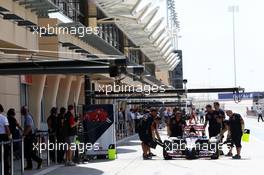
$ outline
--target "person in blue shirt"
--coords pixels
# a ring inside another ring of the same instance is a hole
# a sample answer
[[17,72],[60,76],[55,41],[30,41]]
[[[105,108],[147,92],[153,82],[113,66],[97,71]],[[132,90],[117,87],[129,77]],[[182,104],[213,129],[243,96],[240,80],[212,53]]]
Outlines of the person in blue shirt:
[[25,156],[27,163],[25,170],[32,170],[33,166],[32,164],[32,160],[36,161],[37,163],[37,169],[40,169],[42,164],[42,159],[37,156],[36,154],[36,150],[33,149],[33,146],[35,138],[35,128],[33,119],[29,112],[28,108],[25,106],[24,105],[21,109],[21,115],[24,116],[24,131],[23,135],[24,137],[24,141],[25,147],[24,145],[25,151],[24,149]]

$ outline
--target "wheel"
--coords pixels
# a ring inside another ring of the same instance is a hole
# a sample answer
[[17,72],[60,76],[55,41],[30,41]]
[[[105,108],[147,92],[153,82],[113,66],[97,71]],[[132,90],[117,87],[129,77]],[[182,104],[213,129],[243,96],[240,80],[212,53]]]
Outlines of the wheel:
[[165,160],[171,160],[172,158],[172,157],[168,155],[167,150],[166,152],[165,148],[163,148],[163,156]]
[[195,149],[190,150],[186,149],[188,150],[185,150],[186,159],[191,160],[195,159],[196,157],[196,153]]
[[172,149],[172,142],[168,140],[165,140],[164,143],[163,152],[163,156],[165,160],[171,160],[172,158],[172,157],[168,155],[167,151],[171,151]]
[[167,154],[164,154],[163,156],[165,160],[172,160],[172,157]]
[[218,159],[219,159],[220,153],[219,149],[218,148],[218,144],[216,144],[216,151],[211,157],[211,159],[215,159],[213,160]]

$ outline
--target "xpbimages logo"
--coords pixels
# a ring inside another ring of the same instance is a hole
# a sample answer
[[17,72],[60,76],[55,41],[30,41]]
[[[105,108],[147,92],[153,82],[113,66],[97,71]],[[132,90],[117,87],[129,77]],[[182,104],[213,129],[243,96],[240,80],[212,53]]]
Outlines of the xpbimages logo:
[[33,31],[33,34],[36,34],[40,36],[40,37],[48,35],[56,35],[65,34],[78,35],[79,37],[83,37],[87,34],[93,34],[98,35],[100,32],[100,28],[98,27],[76,27],[70,26],[72,27],[56,26],[50,26],[49,24],[45,27],[32,27]]
[[[185,151],[187,149],[191,150],[204,151],[210,151],[217,152],[217,150],[222,151],[223,149],[223,144],[221,143],[191,143],[187,143],[180,141],[179,143],[175,143],[165,142],[164,145],[164,150],[167,151]],[[232,147],[228,147],[229,150]]]
[[158,92],[163,93],[165,92],[165,85],[158,86],[158,85],[133,85],[121,84],[123,85],[116,84],[114,81],[114,84],[104,85],[99,85],[99,92],[102,92],[106,94],[107,95],[111,92],[119,93],[120,92],[131,93],[135,92],[140,93],[145,93],[145,95],[150,95],[151,92],[156,93]]
[[80,154],[81,153],[84,153],[85,151],[89,151],[93,150],[96,151],[100,149],[99,144],[100,143],[93,143],[95,144],[89,143],[73,143],[69,144],[65,143],[52,143],[48,141],[47,143],[33,143],[33,150],[39,151],[41,154],[44,151],[61,150],[65,151],[70,149],[70,150],[74,151],[78,150]]

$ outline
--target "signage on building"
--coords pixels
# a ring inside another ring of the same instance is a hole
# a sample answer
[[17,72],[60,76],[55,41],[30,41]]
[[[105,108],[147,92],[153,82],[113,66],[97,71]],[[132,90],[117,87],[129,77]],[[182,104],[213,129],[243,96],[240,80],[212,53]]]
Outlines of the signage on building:
[[[253,98],[258,96],[262,93],[258,92],[246,92],[241,94],[242,99],[253,99]],[[234,98],[234,94],[232,93],[219,93],[218,96],[218,100],[233,100]]]
[[32,76],[30,75],[21,75],[21,83],[24,84],[32,84]]

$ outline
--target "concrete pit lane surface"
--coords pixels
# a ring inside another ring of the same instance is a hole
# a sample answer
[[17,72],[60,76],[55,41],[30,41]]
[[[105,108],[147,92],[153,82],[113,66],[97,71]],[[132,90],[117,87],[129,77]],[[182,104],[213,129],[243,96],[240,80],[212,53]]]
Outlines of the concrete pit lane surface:
[[[140,142],[137,137],[133,138],[119,146],[118,147],[118,157],[115,161],[101,160],[97,160],[91,161],[86,164],[80,164],[74,167],[66,167],[62,166],[46,174],[49,175],[88,175],[130,175],[170,175],[174,174],[187,175],[217,175],[221,174],[246,175],[254,173],[260,174],[261,173],[264,160],[264,154],[263,150],[264,142],[264,123],[257,123],[257,120],[253,118],[244,118],[246,123],[246,128],[251,129],[250,142],[248,143],[242,142],[242,160],[234,160],[229,157],[222,156],[217,160],[212,160],[209,158],[203,158],[192,160],[180,159],[164,160],[162,154],[162,148],[158,146],[156,150],[152,150],[152,152],[158,155],[151,160],[143,160]],[[162,139],[166,139],[165,131],[161,131]],[[224,152],[227,153],[227,148],[224,146]],[[234,149],[232,153],[236,153]]]

